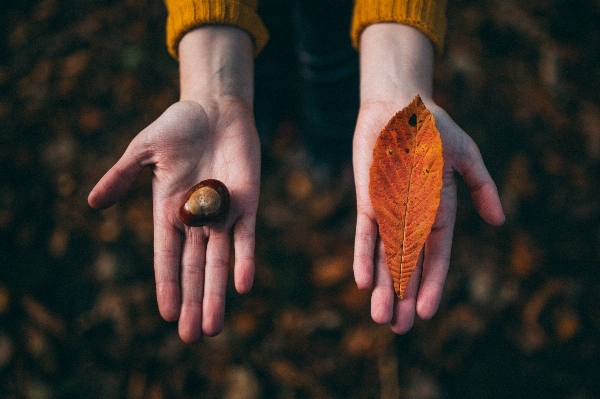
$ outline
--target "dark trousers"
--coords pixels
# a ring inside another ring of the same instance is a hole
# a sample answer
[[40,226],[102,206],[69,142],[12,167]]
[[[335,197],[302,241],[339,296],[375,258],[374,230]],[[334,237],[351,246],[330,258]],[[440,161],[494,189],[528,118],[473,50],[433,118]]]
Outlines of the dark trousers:
[[262,0],[259,4],[259,13],[270,32],[270,41],[256,60],[256,94],[255,105],[258,130],[266,141],[282,121],[291,120],[298,124],[300,137],[308,151],[319,161],[336,164],[351,160],[351,143],[359,104],[358,79],[358,59],[356,50],[352,47],[349,35],[352,0]]

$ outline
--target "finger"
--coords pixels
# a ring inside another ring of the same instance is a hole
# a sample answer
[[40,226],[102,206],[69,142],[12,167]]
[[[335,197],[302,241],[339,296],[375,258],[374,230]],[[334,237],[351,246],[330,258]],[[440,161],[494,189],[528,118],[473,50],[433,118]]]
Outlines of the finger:
[[255,246],[255,224],[256,218],[247,216],[239,219],[234,227],[234,251],[235,255],[234,280],[236,290],[241,294],[247,293],[251,290],[253,283],[255,268],[255,260],[254,256]]
[[466,151],[464,151],[464,157],[457,163],[456,168],[457,172],[462,176],[470,192],[473,203],[480,216],[488,223],[494,225],[501,225],[505,220],[505,216],[501,204],[497,188],[484,163],[479,150],[473,139],[468,138],[465,143]]
[[372,286],[373,280],[375,249],[377,238],[377,224],[373,219],[362,213],[357,214],[357,220],[353,266],[355,281],[359,289],[367,289]]
[[202,306],[205,280],[206,240],[203,229],[199,228],[187,228],[181,259],[181,309],[179,321],[179,334],[182,340],[187,343],[197,342],[202,337]]
[[444,284],[449,267],[454,226],[456,218],[457,194],[455,182],[451,182],[442,188],[441,198],[442,198],[431,232],[425,244],[424,251],[424,259],[421,278],[416,305],[416,311],[421,319],[431,319],[437,310],[442,297]]
[[404,294],[404,298],[401,300],[394,296],[395,301],[391,323],[391,330],[397,334],[403,334],[409,331],[414,324],[416,301],[423,263],[423,251],[421,251],[417,265],[409,281]]
[[371,298],[371,316],[374,321],[379,324],[387,324],[392,320],[395,294],[393,287],[393,282],[391,274],[387,265],[383,243],[379,240],[377,243],[377,252],[375,258],[374,286]]
[[98,182],[89,194],[88,199],[89,205],[96,209],[104,209],[109,207],[118,201],[130,188],[133,183],[144,167],[145,163],[140,154],[134,139],[123,155],[117,162]]
[[230,245],[229,235],[224,231],[217,231],[213,230],[210,234],[207,246],[205,274],[205,281],[203,307],[202,329],[206,335],[213,336],[217,334],[222,330],[224,321],[225,301],[228,271],[229,267]]
[[154,263],[158,306],[161,316],[168,321],[174,321],[179,318],[181,301],[180,292],[180,268],[182,239],[181,232],[171,223],[168,220],[156,205],[155,200],[154,223]]

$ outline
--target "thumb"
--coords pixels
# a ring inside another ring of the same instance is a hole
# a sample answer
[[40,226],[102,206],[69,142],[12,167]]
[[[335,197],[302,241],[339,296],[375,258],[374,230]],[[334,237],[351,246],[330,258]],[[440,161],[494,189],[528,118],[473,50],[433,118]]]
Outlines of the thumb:
[[117,162],[97,183],[88,196],[88,202],[90,206],[96,209],[104,209],[110,207],[124,196],[142,170],[148,163],[142,147],[139,143],[136,137],[130,144],[123,155]]
[[472,139],[465,135],[467,138],[465,145],[467,149],[464,153],[465,157],[460,160],[456,166],[456,170],[463,178],[468,188],[474,205],[481,217],[488,223],[492,225],[500,225],[504,223],[505,217],[499,197],[497,188],[486,167],[481,156],[479,149]]

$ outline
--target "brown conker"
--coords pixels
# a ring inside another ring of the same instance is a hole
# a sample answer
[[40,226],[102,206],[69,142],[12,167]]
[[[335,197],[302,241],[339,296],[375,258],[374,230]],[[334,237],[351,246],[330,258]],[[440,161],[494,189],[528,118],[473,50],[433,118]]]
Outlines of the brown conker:
[[230,197],[228,189],[221,181],[214,179],[209,179],[200,182],[194,186],[186,193],[185,200],[180,209],[180,219],[187,225],[192,227],[201,226],[222,220],[228,212],[230,203]]

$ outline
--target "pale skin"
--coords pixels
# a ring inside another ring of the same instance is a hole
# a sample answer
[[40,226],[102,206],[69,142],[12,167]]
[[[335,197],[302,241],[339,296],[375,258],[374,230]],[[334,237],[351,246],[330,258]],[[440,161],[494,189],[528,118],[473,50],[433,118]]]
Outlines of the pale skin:
[[[259,195],[260,167],[260,145],[253,114],[253,43],[248,33],[233,27],[211,26],[194,30],[185,35],[179,44],[181,96],[180,101],[172,105],[155,121],[135,137],[121,158],[94,187],[88,199],[91,206],[100,209],[109,207],[123,197],[141,170],[148,165],[153,170],[154,263],[157,297],[160,314],[166,321],[178,321],[179,336],[187,343],[197,342],[203,334],[213,336],[223,329],[226,287],[230,260],[231,243],[233,239],[235,288],[241,293],[248,293],[252,286],[254,271],[255,222]],[[229,189],[231,196],[231,209],[225,221],[202,227],[188,227],[181,222],[178,212],[188,188],[207,178],[220,179]]]
[[[500,202],[497,189],[484,164],[476,144],[432,99],[432,84],[434,53],[432,44],[422,32],[409,26],[395,23],[382,23],[368,26],[362,33],[360,39],[360,108],[353,143],[353,162],[357,200],[357,220],[353,269],[357,286],[362,289],[372,289],[371,304],[371,315],[374,321],[381,324],[389,324],[395,333],[402,334],[411,329],[416,315],[425,320],[433,317],[439,305],[449,266],[457,203],[457,175],[461,176],[470,191],[472,202],[481,217],[489,224],[500,225],[505,219]],[[432,230],[426,242],[416,269],[409,283],[403,300],[399,300],[394,293],[392,278],[387,265],[368,188],[372,153],[378,134],[396,112],[410,103],[418,93],[426,106],[433,114],[442,139],[444,163],[443,184],[440,204]]]
[[[260,144],[253,117],[253,44],[249,34],[237,28],[224,26],[206,26],[188,32],[179,42],[181,98],[134,138],[121,158],[100,180],[89,195],[88,201],[92,207],[100,209],[110,207],[125,195],[142,169],[149,165],[153,172],[154,263],[158,308],[166,321],[178,321],[180,339],[189,343],[196,342],[204,335],[217,335],[223,328],[226,290],[232,241],[234,258],[234,284],[240,294],[251,290],[254,274],[255,225],[260,183]],[[395,333],[404,333],[411,327],[416,314],[425,319],[432,317],[438,307],[448,267],[456,207],[456,174],[461,174],[471,192],[474,205],[484,219],[491,224],[502,224],[504,218],[495,186],[484,165],[476,145],[431,99],[433,59],[433,46],[419,30],[399,24],[376,24],[365,28],[360,41],[361,78],[361,105],[354,138],[353,160],[358,208],[354,265],[355,280],[360,289],[372,289],[372,318],[379,323],[389,323]],[[422,261],[402,301],[396,299],[378,235],[375,217],[368,195],[368,176],[375,139],[390,118],[413,99],[418,93],[435,116],[444,146],[445,169],[441,203],[433,230],[426,244]],[[209,177],[226,183],[231,195],[231,209],[225,221],[202,227],[187,227],[177,215],[188,188]]]

